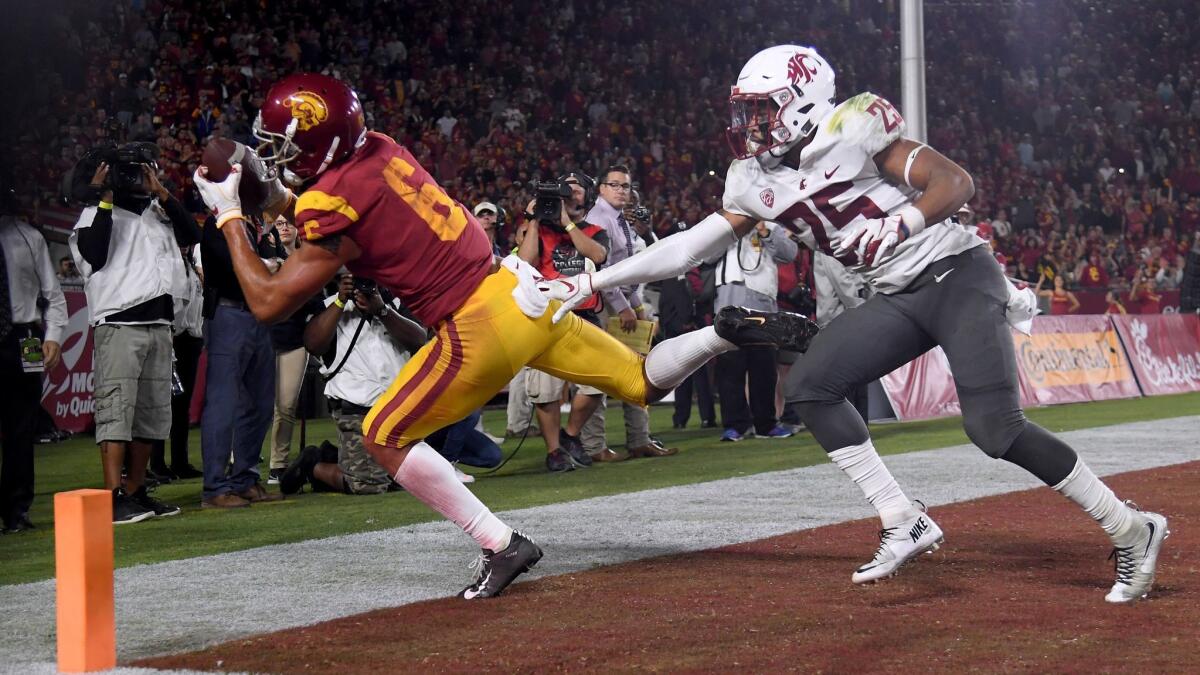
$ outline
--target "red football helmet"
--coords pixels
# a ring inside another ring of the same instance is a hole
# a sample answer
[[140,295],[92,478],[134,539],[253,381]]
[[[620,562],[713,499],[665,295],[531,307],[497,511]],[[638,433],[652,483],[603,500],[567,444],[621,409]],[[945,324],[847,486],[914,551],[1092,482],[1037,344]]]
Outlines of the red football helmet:
[[315,177],[333,164],[349,156],[366,140],[366,130],[362,106],[354,90],[341,81],[325,75],[310,73],[297,73],[280,80],[269,91],[253,126],[253,134],[261,143],[257,152],[269,166],[280,168],[286,181],[298,185]]

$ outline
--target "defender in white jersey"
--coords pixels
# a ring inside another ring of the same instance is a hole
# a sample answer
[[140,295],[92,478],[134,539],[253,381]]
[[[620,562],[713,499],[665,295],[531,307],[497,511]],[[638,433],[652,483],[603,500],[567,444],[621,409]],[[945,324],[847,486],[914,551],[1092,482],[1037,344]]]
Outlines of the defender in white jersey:
[[935,150],[903,137],[905,121],[888,101],[867,92],[834,106],[834,74],[828,63],[812,48],[786,45],[763,50],[744,66],[730,94],[732,121],[728,134],[736,159],[727,174],[723,208],[687,231],[658,242],[640,254],[595,273],[546,283],[542,290],[553,299],[563,300],[560,316],[598,290],[676,276],[725,249],[762,220],[772,220],[794,231],[806,245],[832,256],[864,278],[875,293],[865,303],[838,316],[813,339],[806,354],[789,373],[784,393],[828,455],[863,491],[882,519],[881,541],[875,556],[851,575],[856,584],[888,577],[918,554],[937,548],[943,533],[930,516],[909,501],[878,456],[864,422],[844,398],[850,387],[878,378],[940,344],[952,369],[968,436],[989,456],[1005,459],[1031,472],[1094,517],[1113,541],[1118,577],[1105,600],[1121,603],[1145,597],[1153,583],[1157,558],[1168,529],[1163,515],[1139,511],[1118,500],[1069,446],[1026,418],[1021,410],[1012,336],[1005,315],[1010,302],[1009,287],[983,241],[949,218],[974,195],[970,174]]

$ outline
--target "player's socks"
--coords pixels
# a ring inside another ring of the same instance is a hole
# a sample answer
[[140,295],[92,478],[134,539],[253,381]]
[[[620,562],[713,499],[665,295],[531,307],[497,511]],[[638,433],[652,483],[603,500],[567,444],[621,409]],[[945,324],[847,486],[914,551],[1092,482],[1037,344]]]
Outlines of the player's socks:
[[664,341],[652,349],[645,359],[645,373],[649,382],[659,389],[672,390],[699,368],[717,355],[738,348],[733,343],[718,336],[711,325]]
[[861,488],[866,498],[877,511],[884,527],[892,527],[912,517],[918,513],[878,455],[869,437],[864,443],[842,448],[829,453],[829,458]]
[[1136,538],[1141,532],[1134,527],[1137,523],[1132,509],[1116,497],[1112,490],[1099,479],[1080,458],[1070,473],[1063,481],[1053,486],[1054,489],[1079,506],[1093,518],[1118,545],[1124,545],[1128,543],[1125,539]]
[[420,501],[459,526],[483,548],[499,552],[508,546],[512,530],[494,515],[455,475],[453,465],[422,440],[411,448],[395,475],[396,482]]

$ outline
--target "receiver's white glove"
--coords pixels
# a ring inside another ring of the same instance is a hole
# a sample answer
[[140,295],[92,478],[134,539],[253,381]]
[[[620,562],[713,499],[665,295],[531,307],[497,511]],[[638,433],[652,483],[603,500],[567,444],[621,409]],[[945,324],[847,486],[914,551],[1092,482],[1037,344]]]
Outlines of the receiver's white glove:
[[201,166],[195,171],[193,178],[202,199],[215,217],[218,230],[231,220],[243,218],[239,190],[241,178],[241,166],[233,165],[229,174],[222,182],[214,182],[207,179],[207,167]]

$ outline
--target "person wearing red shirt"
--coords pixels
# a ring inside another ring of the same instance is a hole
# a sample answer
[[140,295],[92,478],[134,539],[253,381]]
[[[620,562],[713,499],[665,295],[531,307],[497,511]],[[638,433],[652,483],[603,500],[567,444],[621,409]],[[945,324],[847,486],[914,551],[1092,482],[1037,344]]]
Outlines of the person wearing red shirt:
[[1109,277],[1100,260],[1100,256],[1096,254],[1092,254],[1089,258],[1087,264],[1083,266],[1077,276],[1080,286],[1087,288],[1106,288],[1109,284]]
[[1054,290],[1042,290],[1042,286],[1045,280],[1045,275],[1040,279],[1035,290],[1039,296],[1049,298],[1051,303],[1051,315],[1063,315],[1075,313],[1080,308],[1081,304],[1073,293],[1066,290],[1062,274],[1053,276]]

